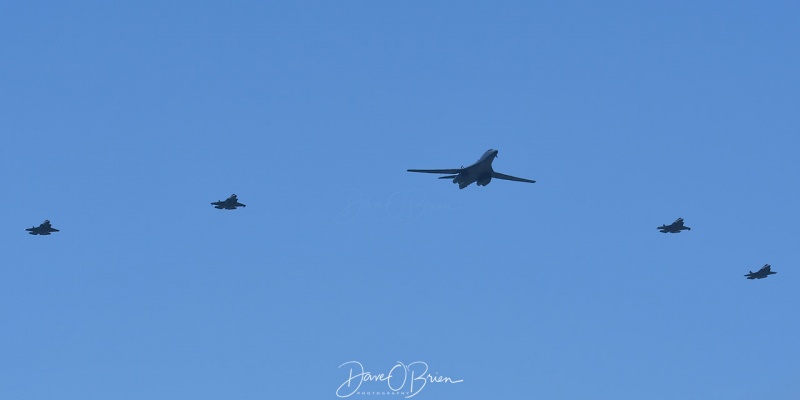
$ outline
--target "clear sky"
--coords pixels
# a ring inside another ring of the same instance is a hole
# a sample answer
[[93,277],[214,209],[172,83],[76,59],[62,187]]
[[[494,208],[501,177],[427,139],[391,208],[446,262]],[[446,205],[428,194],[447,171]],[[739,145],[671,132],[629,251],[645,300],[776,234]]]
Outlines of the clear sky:
[[[798,207],[800,68],[800,4],[789,1],[523,1],[513,2],[415,1],[156,1],[10,1],[0,4],[0,174],[3,190],[0,222],[0,395],[1,399],[335,399],[355,360],[373,375],[386,374],[399,363],[425,362],[431,373],[463,382],[416,385],[416,399],[796,399],[800,394]],[[406,173],[407,168],[454,168],[474,162],[488,148],[499,149],[496,171],[539,181],[534,184],[498,181],[462,189],[433,175]],[[247,207],[231,211],[215,210],[209,203],[235,193]],[[23,230],[48,218],[61,233],[32,237]],[[692,231],[662,235],[655,228],[683,216]],[[757,282],[742,275],[769,262],[778,274]],[[391,382],[364,382],[361,391],[386,391],[397,385],[402,365]],[[350,399],[402,399],[405,395],[351,395]]]

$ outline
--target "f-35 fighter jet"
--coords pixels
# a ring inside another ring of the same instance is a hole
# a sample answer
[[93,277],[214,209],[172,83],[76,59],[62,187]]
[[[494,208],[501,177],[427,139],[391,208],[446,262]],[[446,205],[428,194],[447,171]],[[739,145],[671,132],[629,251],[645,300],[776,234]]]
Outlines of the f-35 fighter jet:
[[494,171],[492,167],[492,162],[498,155],[498,150],[488,149],[477,162],[467,167],[463,167],[456,169],[433,169],[429,170],[413,169],[408,169],[407,172],[435,173],[440,174],[450,174],[448,175],[439,177],[439,179],[452,179],[452,182],[458,184],[460,189],[463,189],[475,181],[478,186],[485,186],[489,184],[492,178],[531,183],[535,183],[536,181],[503,174]]
[[246,207],[246,205],[239,203],[236,194],[232,194],[229,198],[224,201],[211,202],[211,204],[215,206],[216,209],[220,209],[233,210],[239,207]]
[[751,271],[747,274],[743,276],[746,276],[748,280],[749,279],[762,279],[768,277],[769,275],[776,274],[776,272],[772,272],[771,270],[771,266],[769,264],[765,264],[765,266],[763,267],[758,271],[754,273]]
[[682,218],[678,218],[676,221],[669,225],[663,225],[657,228],[660,232],[665,233],[680,233],[681,230],[691,230],[691,228],[684,226],[684,221]]
[[51,224],[49,220],[46,220],[41,224],[37,227],[33,227],[25,229],[29,234],[34,235],[49,235],[53,232],[59,232],[59,229],[52,228]]

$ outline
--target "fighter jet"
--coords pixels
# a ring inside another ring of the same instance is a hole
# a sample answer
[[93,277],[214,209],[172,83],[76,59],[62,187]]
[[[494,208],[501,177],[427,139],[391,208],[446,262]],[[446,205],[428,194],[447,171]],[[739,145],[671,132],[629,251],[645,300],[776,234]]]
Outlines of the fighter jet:
[[211,202],[211,204],[215,206],[216,209],[220,209],[233,210],[239,207],[246,207],[246,205],[239,203],[236,194],[232,194],[229,198],[224,201]]
[[41,224],[37,227],[33,227],[25,229],[29,234],[34,235],[49,235],[53,232],[59,232],[59,229],[52,228],[51,224],[49,220],[46,220]]
[[691,230],[691,228],[684,226],[684,221],[682,218],[678,218],[676,221],[669,225],[663,225],[657,228],[660,232],[665,233],[680,233],[681,230]]
[[754,273],[751,271],[747,274],[743,276],[746,276],[748,280],[749,279],[762,279],[768,277],[769,275],[776,274],[776,272],[772,272],[771,270],[771,266],[769,264],[765,264],[765,266],[763,267],[758,271]]
[[463,189],[475,181],[479,187],[488,185],[493,178],[522,182],[533,183],[537,181],[520,178],[495,172],[492,167],[492,162],[498,155],[498,150],[488,149],[480,158],[477,162],[467,167],[463,167],[455,169],[433,169],[429,170],[413,169],[408,169],[407,172],[435,173],[440,174],[449,174],[438,179],[452,179],[452,182],[458,184],[460,189]]

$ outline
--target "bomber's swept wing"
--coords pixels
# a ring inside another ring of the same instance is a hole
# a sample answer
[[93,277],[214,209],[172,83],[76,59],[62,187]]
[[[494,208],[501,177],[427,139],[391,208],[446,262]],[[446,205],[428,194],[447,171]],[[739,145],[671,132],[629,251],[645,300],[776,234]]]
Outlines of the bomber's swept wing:
[[500,173],[493,171],[492,173],[492,177],[494,178],[507,180],[514,181],[531,183],[535,183],[537,181],[512,176]]
[[457,174],[463,171],[463,167],[459,169],[424,169],[426,170],[418,169],[409,169],[406,171],[411,172],[432,173],[445,174]]

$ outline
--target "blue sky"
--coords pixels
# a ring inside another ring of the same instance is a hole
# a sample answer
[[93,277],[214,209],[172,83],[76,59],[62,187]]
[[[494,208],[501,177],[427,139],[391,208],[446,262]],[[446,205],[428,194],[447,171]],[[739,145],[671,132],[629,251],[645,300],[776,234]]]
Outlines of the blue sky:
[[[358,360],[371,374],[386,374],[398,363],[426,362],[432,373],[464,382],[427,384],[414,398],[791,399],[798,395],[797,247],[800,101],[800,6],[793,2],[468,2],[355,1],[341,2],[30,2],[0,5],[0,126],[4,139],[0,151],[4,206],[0,229],[0,399],[256,399],[275,398],[332,399],[349,374],[343,363]],[[535,185],[502,181],[463,189],[429,175],[406,173],[407,168],[451,168],[470,164],[489,148],[499,149],[496,171],[537,180]],[[664,236],[654,227],[683,216],[692,231]],[[48,219],[62,232],[46,237],[26,235],[24,229]],[[236,192],[245,209],[219,211],[208,204]],[[751,282],[742,275],[769,262],[778,275]],[[364,382],[363,390],[386,391],[386,382]],[[353,395],[349,398],[399,398],[403,395]]]

